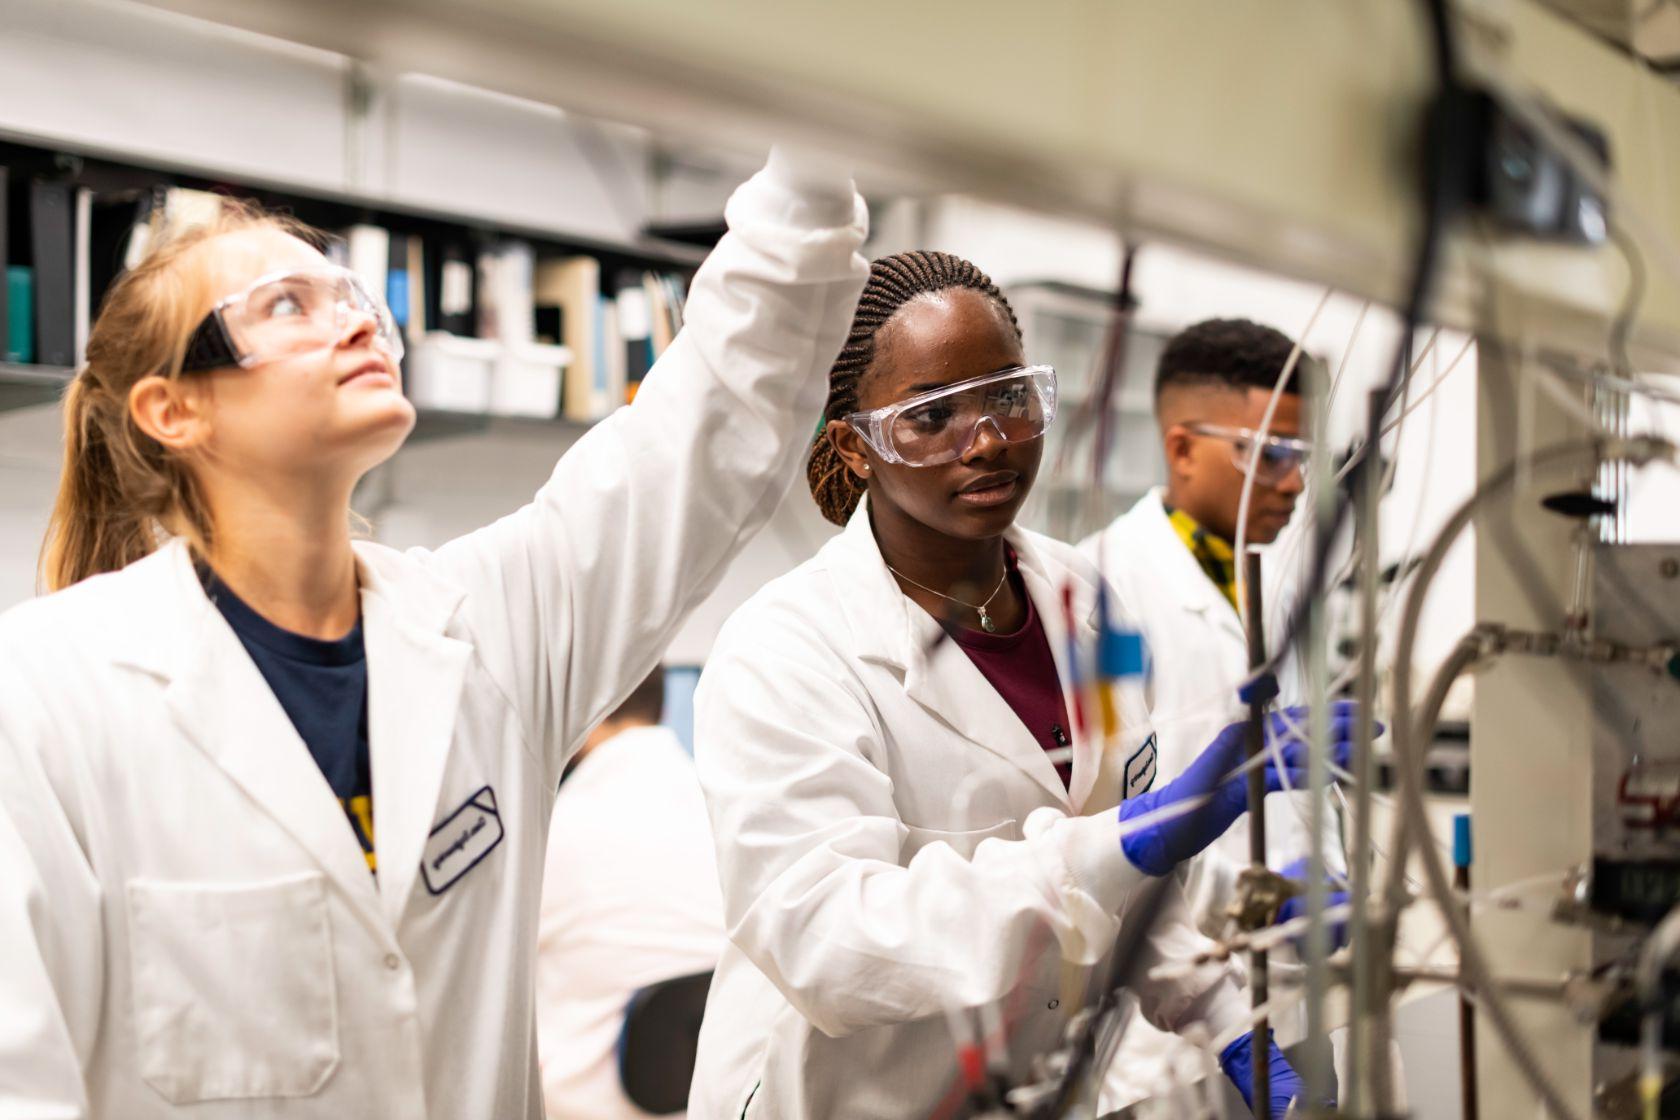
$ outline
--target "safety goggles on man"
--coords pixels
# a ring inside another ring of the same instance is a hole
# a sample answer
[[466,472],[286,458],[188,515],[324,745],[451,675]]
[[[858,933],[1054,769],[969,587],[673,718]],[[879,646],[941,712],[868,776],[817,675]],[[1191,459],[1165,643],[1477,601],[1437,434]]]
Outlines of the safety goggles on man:
[[1051,366],[1039,365],[1004,371],[949,385],[873,410],[851,414],[844,419],[884,461],[916,467],[934,466],[961,458],[972,447],[984,422],[1000,440],[1022,443],[1042,436],[1054,417],[1056,409],[1056,374]]
[[[1311,442],[1297,438],[1269,435],[1261,441],[1260,452],[1255,469],[1256,481],[1269,485],[1280,483],[1300,468],[1312,448]],[[1232,461],[1239,471],[1247,472],[1259,433],[1251,429],[1200,423],[1186,425],[1191,432],[1225,441],[1230,445]]]
[[386,305],[356,273],[342,267],[326,265],[263,276],[242,291],[219,300],[200,323],[188,343],[182,372],[192,372],[234,366],[248,369],[267,362],[329,349],[338,345],[354,315],[368,316],[373,320],[376,342],[399,361],[404,351],[400,333]]

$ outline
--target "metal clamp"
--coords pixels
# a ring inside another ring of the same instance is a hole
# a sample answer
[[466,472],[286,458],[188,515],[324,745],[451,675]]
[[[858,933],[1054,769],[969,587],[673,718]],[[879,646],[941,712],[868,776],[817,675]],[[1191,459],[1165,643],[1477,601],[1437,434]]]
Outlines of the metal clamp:
[[1282,907],[1288,900],[1303,893],[1303,887],[1298,883],[1266,868],[1250,866],[1242,869],[1238,875],[1236,896],[1228,907],[1226,913],[1242,931],[1253,931],[1275,924]]

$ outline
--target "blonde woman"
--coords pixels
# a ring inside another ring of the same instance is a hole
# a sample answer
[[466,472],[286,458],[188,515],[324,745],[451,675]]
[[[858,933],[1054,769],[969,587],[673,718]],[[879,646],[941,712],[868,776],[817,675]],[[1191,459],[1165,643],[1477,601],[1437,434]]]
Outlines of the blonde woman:
[[380,300],[320,255],[293,225],[245,210],[166,244],[116,284],[68,397],[65,471],[43,563],[51,594],[0,616],[0,1048],[0,1113],[81,1117],[511,1117],[540,1115],[533,1031],[533,948],[549,811],[563,767],[589,729],[653,667],[675,626],[777,503],[796,471],[863,280],[864,209],[847,180],[776,155],[728,204],[731,230],[696,277],[684,329],[635,400],[580,440],[525,509],[435,551],[399,552],[351,539],[349,498],[359,477],[395,452],[415,422],[398,375],[401,342]]

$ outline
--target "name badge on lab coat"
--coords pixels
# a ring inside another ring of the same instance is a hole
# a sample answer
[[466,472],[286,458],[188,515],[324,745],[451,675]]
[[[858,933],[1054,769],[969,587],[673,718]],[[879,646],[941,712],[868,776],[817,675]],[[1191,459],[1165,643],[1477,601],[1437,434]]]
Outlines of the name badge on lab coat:
[[501,841],[504,834],[493,789],[486,784],[432,830],[425,846],[421,870],[427,890],[435,896],[441,894],[488,855]]
[[1128,799],[1148,791],[1152,787],[1157,771],[1158,755],[1156,735],[1152,732],[1140,748],[1127,760],[1124,770],[1124,798]]

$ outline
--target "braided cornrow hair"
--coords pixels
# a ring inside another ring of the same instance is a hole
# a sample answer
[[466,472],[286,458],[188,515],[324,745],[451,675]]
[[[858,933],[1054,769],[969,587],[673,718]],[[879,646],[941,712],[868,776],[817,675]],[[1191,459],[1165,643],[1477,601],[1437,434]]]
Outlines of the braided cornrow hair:
[[807,465],[808,484],[814,499],[827,521],[843,526],[855,511],[865,491],[865,483],[846,466],[826,432],[827,424],[858,411],[858,383],[874,361],[877,335],[901,308],[916,298],[954,289],[971,289],[994,301],[1005,312],[1018,339],[1021,329],[1006,298],[986,274],[966,259],[938,251],[916,250],[872,261],[869,278],[862,292],[846,343],[830,371],[830,390],[824,414],[824,430],[819,432]]

